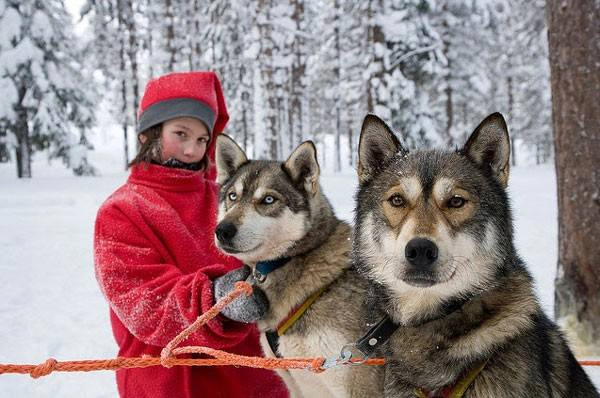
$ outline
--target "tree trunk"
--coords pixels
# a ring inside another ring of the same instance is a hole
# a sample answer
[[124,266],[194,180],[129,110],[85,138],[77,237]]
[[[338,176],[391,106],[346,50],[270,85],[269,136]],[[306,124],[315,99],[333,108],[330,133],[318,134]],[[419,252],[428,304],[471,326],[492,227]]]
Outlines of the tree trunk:
[[[377,92],[382,89],[380,86],[385,84],[383,79],[384,67],[384,61],[381,52],[381,48],[385,47],[383,30],[379,24],[375,23],[376,13],[382,9],[382,0],[369,0],[367,15],[369,25],[368,34],[368,42],[372,52],[372,59],[371,63],[375,65],[373,69],[372,75],[368,78],[366,86],[367,90],[367,109],[369,113],[377,112],[383,108],[378,109],[378,105],[385,107],[385,104],[380,104],[380,99]],[[378,115],[387,119],[389,115]],[[376,47],[380,49],[378,54],[375,51]],[[377,6],[377,11],[373,9]]]
[[442,7],[442,11],[444,14],[442,25],[442,32],[444,32],[442,43],[443,43],[443,52],[447,62],[447,74],[445,77],[446,88],[445,86],[445,109],[446,117],[445,140],[445,145],[450,147],[453,143],[453,139],[452,135],[454,120],[453,97],[452,82],[453,78],[452,69],[452,64],[450,56],[450,46],[449,27],[448,18],[450,17],[447,4],[445,1]]
[[175,68],[176,56],[175,33],[173,9],[173,5],[172,0],[165,0],[165,9],[166,11],[165,16],[167,20],[166,33],[167,45],[166,45],[169,56],[168,67],[168,72],[173,72]]
[[259,57],[260,72],[263,84],[263,97],[265,121],[267,147],[265,149],[265,153],[260,154],[261,158],[279,159],[278,149],[279,147],[279,136],[276,129],[277,127],[276,91],[275,89],[273,59],[273,48],[272,29],[270,23],[270,9],[272,5],[270,0],[261,0],[259,3],[259,11],[265,15],[265,22],[259,23],[259,29],[261,40],[261,57]]
[[[146,46],[148,54],[147,53],[148,59],[154,59],[154,46],[153,33],[150,29],[146,33],[146,38],[147,42]],[[148,72],[149,78],[154,78],[154,67],[152,62],[148,62]],[[157,20],[156,15],[153,9],[154,8],[150,8],[149,15],[150,24],[151,23]]]
[[[24,130],[20,136],[19,136],[17,149],[15,149],[17,170],[17,174],[18,178],[32,178],[31,165],[31,148],[29,140],[28,131]],[[27,123],[25,120],[25,126],[27,129]]]
[[565,2],[561,0],[548,0],[547,7],[549,48],[553,105],[553,123],[555,135],[555,161],[557,178],[559,223],[559,249],[555,296],[555,314],[566,327],[578,355],[600,355],[600,275],[600,159],[600,102],[597,97],[600,90],[600,22],[600,2],[592,0],[583,0],[579,2]]
[[[354,156],[353,158],[354,150],[354,143],[353,136],[354,132],[352,128],[348,126],[347,131],[348,132],[347,136],[348,152],[349,150],[348,157],[348,166],[353,167],[354,165]],[[349,126],[353,126],[354,124],[352,120],[350,124],[349,122]]]
[[[445,131],[446,139],[446,145],[448,146],[452,145],[453,115],[453,109],[451,79],[450,74],[450,70],[446,80],[446,86],[445,90],[446,98],[445,108],[446,112],[446,133]],[[451,61],[448,61],[449,66]]]
[[196,60],[191,66],[192,70],[196,70],[200,67],[201,59],[202,55],[200,35],[201,35],[200,18],[200,12],[201,8],[198,0],[194,0],[194,16],[193,14],[194,21],[194,32],[195,36],[193,40],[194,40],[194,45],[192,49],[193,59]]
[[29,133],[28,115],[27,110],[22,104],[24,98],[28,89],[24,85],[20,85],[18,95],[18,104],[15,108],[17,119],[16,125],[14,127],[18,145],[15,149],[17,173],[17,178],[32,178],[31,167],[31,156],[32,154]]
[[[515,119],[513,114],[514,106],[513,83],[513,79],[510,74],[507,78],[507,85],[508,107],[508,117],[514,120]],[[514,167],[517,165],[516,147],[515,148],[516,140],[515,133],[514,131],[510,138],[511,150],[511,157],[510,155],[511,162],[511,166]],[[512,73],[512,67],[509,67],[509,73]]]
[[[291,74],[291,99],[290,114],[289,118],[290,122],[290,135],[293,146],[297,145],[304,140],[304,132],[303,119],[304,119],[302,102],[306,91],[306,59],[308,58],[305,52],[305,39],[298,34],[294,40],[294,59]],[[295,28],[298,32],[304,30],[304,0],[293,0],[292,4],[294,8],[292,18],[295,23]]]
[[120,35],[120,42],[119,55],[120,61],[119,65],[121,89],[121,99],[122,103],[121,110],[122,125],[124,138],[124,169],[127,170],[129,162],[127,124],[127,82],[126,59],[126,53],[125,32],[126,28],[124,20],[124,13],[123,0],[119,0],[117,3],[117,9],[116,9]]
[[245,107],[242,107],[242,129],[243,145],[242,145],[244,152],[247,152],[248,148],[248,125],[247,118],[246,114],[247,112]]
[[333,23],[334,23],[334,53],[335,61],[334,75],[336,80],[334,100],[335,102],[335,118],[334,153],[334,172],[341,172],[341,131],[342,127],[341,118],[341,67],[340,26],[340,6],[337,0],[334,0],[334,5],[335,15]]
[[[137,57],[138,49],[138,43],[137,28],[135,22],[135,14],[132,0],[126,2],[127,10],[125,22],[129,37],[128,57],[130,62],[131,78],[133,101],[133,112],[132,119],[134,126],[137,119],[137,113],[139,105],[139,77]],[[138,151],[140,145],[139,141],[136,141]]]

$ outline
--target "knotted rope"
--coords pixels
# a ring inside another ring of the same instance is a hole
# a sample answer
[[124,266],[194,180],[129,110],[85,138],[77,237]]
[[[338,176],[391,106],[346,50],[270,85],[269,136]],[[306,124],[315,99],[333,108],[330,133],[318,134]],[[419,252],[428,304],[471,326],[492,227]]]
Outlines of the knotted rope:
[[[242,294],[252,295],[252,286],[245,282],[237,282],[234,290],[218,302],[167,344],[159,357],[146,356],[129,358],[125,357],[103,360],[58,361],[51,358],[40,364],[32,365],[0,364],[0,374],[28,374],[34,378],[45,376],[55,371],[69,372],[107,370],[116,370],[130,368],[142,368],[161,365],[166,367],[179,366],[221,366],[226,365],[243,366],[266,369],[304,369],[319,373],[325,370],[323,366],[326,359],[322,357],[310,358],[274,358],[252,357],[229,353],[207,347],[195,346],[186,346],[177,348],[184,340],[214,317],[226,306]],[[365,360],[355,359],[339,364],[358,364],[376,366],[383,365],[386,360],[379,358]],[[213,358],[176,358],[180,354],[190,354],[192,353],[208,355]],[[583,366],[600,366],[600,360],[582,360],[578,362]]]
[[[310,358],[274,358],[252,357],[234,354],[206,347],[196,346],[177,347],[193,333],[213,318],[226,306],[242,294],[252,295],[252,286],[245,282],[237,282],[234,289],[168,343],[162,351],[160,357],[145,356],[132,358],[121,357],[105,360],[58,361],[52,358],[39,365],[0,364],[0,374],[10,373],[27,374],[34,378],[45,376],[55,371],[71,372],[82,371],[86,372],[100,370],[114,370],[130,368],[142,368],[161,365],[166,367],[179,366],[221,366],[226,365],[243,366],[266,369],[304,369],[319,373],[325,370],[323,365],[326,359],[322,357]],[[360,363],[366,365],[379,366],[385,363],[385,359],[352,359],[345,364],[353,364]],[[213,358],[176,358],[180,354],[190,354],[192,353],[208,355]]]

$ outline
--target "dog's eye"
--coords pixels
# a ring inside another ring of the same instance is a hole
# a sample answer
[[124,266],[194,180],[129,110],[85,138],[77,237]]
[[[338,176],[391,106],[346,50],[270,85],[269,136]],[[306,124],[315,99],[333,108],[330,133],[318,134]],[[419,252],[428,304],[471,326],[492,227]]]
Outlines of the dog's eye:
[[463,207],[466,203],[466,199],[463,198],[459,196],[454,196],[447,201],[447,206],[450,208],[459,208]]
[[271,196],[272,195],[268,195],[264,197],[262,203],[269,205],[272,204],[276,201],[275,197]]
[[228,194],[228,198],[232,201],[235,201],[237,198],[237,194],[234,192],[232,192]]
[[395,207],[401,207],[405,205],[405,204],[404,200],[400,194],[395,194],[388,199],[391,205]]

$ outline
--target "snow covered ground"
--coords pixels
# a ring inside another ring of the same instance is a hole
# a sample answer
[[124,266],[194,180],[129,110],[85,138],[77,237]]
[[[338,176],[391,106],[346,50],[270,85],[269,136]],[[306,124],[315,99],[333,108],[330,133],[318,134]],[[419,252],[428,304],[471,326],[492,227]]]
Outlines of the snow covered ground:
[[[126,178],[126,173],[120,172],[121,162],[106,154],[98,153],[93,155],[105,165],[102,178],[75,178],[58,163],[49,165],[39,159],[34,165],[34,178],[30,180],[16,180],[13,165],[0,165],[0,347],[0,363],[39,363],[50,357],[62,360],[113,358],[116,352],[110,329],[107,306],[94,280],[92,252],[93,221],[99,204]],[[511,175],[510,190],[515,214],[517,247],[535,276],[538,293],[545,311],[552,316],[557,249],[556,205],[554,171],[552,166],[515,168]],[[113,371],[88,373],[57,373],[35,380],[25,375],[0,375],[0,397],[116,397]],[[323,185],[339,216],[352,220],[353,195],[356,178],[352,172],[324,176]],[[587,369],[600,387],[600,367]]]

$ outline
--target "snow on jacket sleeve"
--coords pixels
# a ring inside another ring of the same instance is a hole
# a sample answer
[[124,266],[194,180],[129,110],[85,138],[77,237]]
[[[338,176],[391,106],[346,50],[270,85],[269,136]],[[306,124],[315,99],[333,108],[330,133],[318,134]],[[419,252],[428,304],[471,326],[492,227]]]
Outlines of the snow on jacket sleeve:
[[[213,298],[211,278],[224,274],[226,270],[222,264],[205,264],[194,272],[185,273],[176,265],[164,262],[164,256],[159,254],[152,242],[140,229],[130,213],[125,214],[119,207],[106,204],[99,210],[96,222],[94,244],[96,277],[111,308],[119,319],[136,338],[147,344],[163,347],[182,330],[213,305]],[[251,331],[251,326],[233,322],[221,322],[218,316],[186,340],[186,345],[202,345],[219,349],[233,346],[241,342]]]

